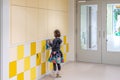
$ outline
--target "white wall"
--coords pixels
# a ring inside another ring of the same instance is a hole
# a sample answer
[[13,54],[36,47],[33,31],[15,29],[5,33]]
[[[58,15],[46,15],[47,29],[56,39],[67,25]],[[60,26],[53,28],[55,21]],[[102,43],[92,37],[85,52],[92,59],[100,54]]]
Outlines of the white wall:
[[1,80],[1,0],[0,1],[0,80]]
[[[0,17],[0,62],[1,60],[0,64],[3,64],[1,65],[0,65],[0,69],[1,73],[0,80],[9,80],[8,76],[9,70],[8,71],[9,67],[9,61],[8,63],[9,59],[8,61],[9,57],[8,59],[9,56],[8,55],[9,51],[8,53],[9,49],[8,51],[9,47],[9,40],[10,42],[9,37],[9,29],[10,31],[9,25],[10,27],[9,22],[9,0],[0,0],[0,14],[1,12]],[[75,31],[74,26],[75,28],[74,24],[75,25],[74,17],[75,13],[74,12],[75,8],[73,7],[75,7],[74,2],[74,0],[70,0],[69,15],[69,35],[70,49],[69,48],[70,52],[68,56],[69,61],[74,61],[75,59],[75,39],[74,41],[75,37]]]
[[75,22],[75,17],[76,13],[75,12],[76,8],[75,3],[76,5],[76,0],[69,0],[69,40],[70,46],[68,47],[70,47],[69,51],[70,49],[68,56],[67,56],[69,61],[75,61],[76,50],[75,41],[76,40],[75,37],[76,39],[75,34],[76,32],[75,31],[76,27],[75,29],[76,22],[75,24],[76,20]]
[[1,37],[0,35],[1,38],[0,37],[1,42],[1,51],[0,49],[1,56],[0,54],[1,60],[0,59],[1,62],[1,69],[0,67],[1,73],[0,80],[8,80],[8,70],[9,72],[8,68],[9,70],[8,66],[9,68],[8,61],[9,61],[8,58],[8,53],[9,41],[8,43],[9,39],[9,0],[0,0],[0,10],[1,8],[0,13],[1,13],[0,16],[0,22],[1,30],[0,28],[1,32],[0,30],[1,34]]
[[[36,54],[40,53],[42,54],[45,52],[43,48],[42,50],[43,45],[41,45],[42,40],[48,39],[49,38],[53,38],[53,33],[56,28],[60,30],[62,35],[61,40],[64,35],[68,35],[68,0],[11,0],[10,11],[11,15],[10,13],[10,42],[9,63],[10,65],[8,66],[11,66],[11,63],[15,61],[16,69],[14,74],[18,74],[17,75],[21,72],[22,72],[26,75],[24,75],[25,79],[26,80],[27,75],[29,75],[32,68],[34,66],[36,70],[35,72],[39,71],[41,66],[45,66],[44,63],[47,63],[46,59],[45,61],[44,59],[45,55],[42,55],[41,58],[41,65],[38,65],[39,69],[37,68],[36,67],[36,60],[34,60],[39,58],[36,58]],[[32,53],[31,49],[32,48],[28,47],[23,49],[27,52],[22,53],[22,56],[20,60],[19,61],[19,56],[18,49],[17,51],[18,46],[22,45],[24,46],[29,45],[33,42],[36,42],[36,48],[32,49],[33,50],[35,50],[35,54],[33,55],[29,54],[27,55],[23,55],[27,53]],[[24,62],[23,60],[27,57],[31,58],[30,59],[30,69],[28,73],[27,74],[25,70],[24,72]],[[11,76],[13,70],[12,69],[14,68],[10,68],[9,76],[10,80],[17,77],[15,75]],[[44,74],[39,74],[37,73],[33,75],[35,76],[36,74],[36,78],[40,78],[38,77],[43,75]],[[22,67],[23,68],[19,67],[18,68],[19,62]],[[65,53],[65,58],[67,52],[63,52]],[[48,70],[48,67],[45,68]],[[44,72],[47,73],[48,71]],[[21,64],[20,62],[21,60]],[[49,65],[45,65],[47,66]],[[63,41],[64,43],[64,40]],[[66,59],[65,60],[66,62]]]

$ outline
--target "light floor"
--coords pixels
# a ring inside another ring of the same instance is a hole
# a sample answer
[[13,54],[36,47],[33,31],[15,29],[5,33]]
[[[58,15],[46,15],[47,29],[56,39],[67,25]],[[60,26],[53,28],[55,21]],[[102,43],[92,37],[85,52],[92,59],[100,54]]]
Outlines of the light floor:
[[49,75],[42,79],[43,80],[120,80],[120,66],[107,65],[101,64],[85,63],[78,62],[80,63],[68,63],[63,66],[62,69],[61,73],[62,77],[63,78],[54,78]]

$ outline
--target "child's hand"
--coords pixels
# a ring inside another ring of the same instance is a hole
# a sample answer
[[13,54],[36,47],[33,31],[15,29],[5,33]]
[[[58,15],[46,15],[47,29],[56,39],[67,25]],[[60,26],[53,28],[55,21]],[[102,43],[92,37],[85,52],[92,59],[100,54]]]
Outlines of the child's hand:
[[47,40],[47,43],[50,44],[51,43],[50,40]]
[[52,39],[48,40],[50,41],[51,44],[53,40]]
[[47,40],[48,44],[50,41],[51,40]]
[[56,54],[55,50],[53,53],[54,54]]

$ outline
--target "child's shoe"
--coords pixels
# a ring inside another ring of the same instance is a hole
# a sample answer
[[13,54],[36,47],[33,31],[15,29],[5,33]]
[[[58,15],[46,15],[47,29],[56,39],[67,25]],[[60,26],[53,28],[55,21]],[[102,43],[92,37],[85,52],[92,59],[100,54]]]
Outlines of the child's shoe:
[[56,77],[56,72],[54,71],[49,75],[54,78]]
[[56,74],[56,78],[60,78],[62,77],[58,74]]

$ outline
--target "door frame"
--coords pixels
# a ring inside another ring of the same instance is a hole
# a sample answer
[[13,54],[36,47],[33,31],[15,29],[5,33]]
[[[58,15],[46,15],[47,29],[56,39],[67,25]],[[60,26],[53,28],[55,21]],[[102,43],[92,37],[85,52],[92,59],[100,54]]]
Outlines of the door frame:
[[[100,11],[102,12],[98,12],[98,16],[101,16],[102,14],[102,17],[99,17],[101,22],[100,23],[99,27],[100,26],[98,33],[99,35],[97,36],[100,36],[101,40],[101,46],[100,44],[101,50],[100,48],[101,52],[101,63],[104,64],[111,64],[120,65],[120,61],[119,63],[120,57],[120,52],[107,52],[107,47],[106,43],[108,42],[106,42],[107,36],[106,32],[107,34],[107,21],[106,23],[107,19],[107,16],[106,18],[107,14],[107,9],[106,11],[107,7],[107,4],[115,4],[113,3],[118,4],[120,4],[120,0],[98,0],[98,5],[99,3],[100,8],[101,6]],[[81,32],[79,31],[80,25],[79,27],[80,23],[79,25],[80,20],[79,19],[80,17],[78,13],[79,13],[78,7],[79,5],[78,4],[80,3],[77,3],[77,9],[78,11],[77,11],[76,15],[77,13],[77,28],[78,32],[77,30],[77,37],[79,37],[76,39],[77,43],[76,45],[77,47],[76,59],[77,59],[79,50],[80,47],[77,45],[80,45],[79,41],[81,40],[77,39],[80,38],[80,36],[78,36],[78,34]],[[95,1],[97,1],[97,0],[91,0],[91,1],[88,1],[81,4],[87,4],[88,3],[89,4],[91,2],[91,3]]]
[[120,0],[105,0],[107,1],[103,1],[102,4],[102,37],[103,35],[102,40],[102,63],[105,64],[109,64],[120,65],[120,61],[119,63],[120,57],[120,52],[116,52],[112,51],[113,52],[109,51],[107,53],[107,16],[106,18],[107,14],[107,4],[118,4],[116,3],[120,4]]
[[[85,62],[83,61],[88,62],[101,63],[102,62],[101,59],[101,40],[98,39],[101,39],[101,33],[100,35],[101,27],[97,27],[97,32],[98,30],[97,34],[98,38],[97,36],[97,46],[98,44],[97,49],[95,52],[95,50],[89,51],[91,50],[84,50],[84,51],[79,49],[81,44],[80,43],[80,24],[81,26],[80,21],[81,21],[80,18],[80,13],[79,15],[80,11],[80,6],[83,5],[95,5],[93,4],[97,5],[99,11],[97,13],[97,26],[101,26],[101,19],[100,14],[101,8],[98,6],[102,5],[100,4],[101,2],[100,1],[92,0],[93,1],[81,2],[82,3],[77,2],[77,39],[76,37],[77,41],[76,39],[77,42],[76,47],[77,45],[77,50],[76,57],[77,61],[81,61]],[[81,58],[81,60],[77,60],[80,58]],[[91,52],[89,55],[88,52]],[[82,57],[86,57],[86,59],[84,58]],[[95,58],[92,58],[93,57]]]

